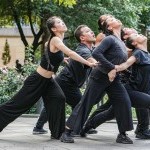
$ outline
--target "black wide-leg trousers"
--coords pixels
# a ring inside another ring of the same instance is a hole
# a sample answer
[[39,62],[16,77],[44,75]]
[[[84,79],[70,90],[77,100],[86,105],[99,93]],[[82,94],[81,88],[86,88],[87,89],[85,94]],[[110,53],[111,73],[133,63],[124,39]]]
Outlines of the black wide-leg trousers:
[[[65,95],[66,99],[66,103],[71,106],[72,110],[74,109],[77,104],[78,104],[81,99],[82,95],[80,90],[78,86],[69,79],[66,78],[66,79],[63,78],[62,80],[61,76],[57,76],[56,78],[55,76],[55,81],[58,83]],[[44,107],[41,112],[37,122],[36,125],[36,127],[40,129],[43,128],[44,125],[47,121],[47,115],[45,107]]]
[[24,113],[34,105],[40,98],[42,96],[47,113],[49,124],[49,128],[51,131],[51,135],[55,138],[59,138],[64,130],[65,122],[65,97],[61,89],[58,84],[57,84],[53,78],[45,78],[40,75],[36,72],[32,74],[31,74],[25,81],[23,86],[17,94],[10,100],[4,104],[3,103],[0,107],[0,131],[2,131],[7,125],[13,121],[18,117]]
[[121,83],[119,77],[117,76],[113,82],[110,82],[107,75],[102,73],[100,75],[99,73],[99,78],[95,78],[95,77],[91,75],[88,85],[83,96],[81,100],[74,109],[71,115],[67,121],[66,125],[76,133],[79,134],[84,124],[87,119],[90,112],[94,104],[97,104],[100,100],[104,94],[105,91],[108,95],[109,99],[110,99],[114,109],[114,111],[118,125],[119,131],[121,132],[128,131],[133,129],[132,117],[131,108],[131,104],[129,96],[125,88]]
[[[149,117],[150,99],[150,95],[139,91],[134,90],[129,84],[126,84],[125,86],[130,98],[132,106],[136,108],[136,110],[138,122],[137,130],[141,132],[149,128]],[[96,115],[92,115],[88,121],[88,123],[92,124],[93,128],[95,128],[102,124],[103,123],[114,118],[115,116],[114,112],[114,108],[110,105],[110,107],[109,104],[111,104],[110,101],[105,105],[101,108],[107,108],[105,109],[98,109],[94,114]],[[105,107],[105,106],[109,106],[109,107],[110,108]]]

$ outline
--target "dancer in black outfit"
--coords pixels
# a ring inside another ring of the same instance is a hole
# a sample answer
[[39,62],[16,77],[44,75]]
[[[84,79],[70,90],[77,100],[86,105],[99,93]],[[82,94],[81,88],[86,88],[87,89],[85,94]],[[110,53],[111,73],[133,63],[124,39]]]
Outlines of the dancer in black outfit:
[[[145,108],[135,108],[136,113],[138,122],[135,132],[137,138],[144,139],[150,139],[149,121],[149,109]],[[108,117],[107,115],[108,111],[107,111],[111,105],[111,101],[108,99],[106,103],[102,105],[98,108],[94,112],[90,117],[88,120],[90,120],[98,114],[101,113],[101,117],[105,120],[111,120],[112,118],[110,115],[108,119],[107,117]],[[137,33],[137,31],[135,29],[131,28],[123,28],[122,31],[122,40],[124,41],[133,33]],[[127,71],[123,71],[125,72],[121,73],[121,77],[122,75],[124,76],[120,78],[124,79],[122,81],[124,85],[127,81],[128,82],[130,74],[131,74],[131,70],[130,73]],[[129,52],[127,53],[132,53],[130,52],[132,51]],[[101,121],[99,122],[104,122],[102,121]],[[128,54],[130,55],[132,54]]]
[[76,53],[68,48],[63,43],[64,34],[67,30],[67,28],[64,22],[58,17],[55,16],[48,19],[47,22],[48,29],[49,29],[51,33],[51,37],[48,43],[46,50],[46,54],[43,55],[40,65],[35,72],[28,77],[25,81],[23,86],[17,94],[10,100],[4,104],[0,106],[0,131],[1,131],[10,123],[33,106],[39,99],[42,96],[47,113],[48,117],[49,124],[49,128],[51,131],[51,136],[56,139],[60,139],[59,138],[64,130],[65,120],[65,98],[64,94],[61,89],[57,83],[52,77],[53,74],[57,71],[60,64],[64,58],[64,53],[71,58],[76,60],[86,65],[91,66],[91,67],[96,65],[93,63],[91,63],[84,59]]
[[99,46],[97,46],[93,53],[94,58],[95,58],[101,63],[96,68],[92,70],[88,84],[88,85],[84,94],[79,104],[76,106],[68,120],[67,120],[65,132],[62,134],[61,139],[62,142],[70,142],[70,143],[75,141],[69,141],[68,138],[70,137],[70,133],[72,130],[77,133],[80,133],[80,131],[84,124],[90,112],[93,105],[98,103],[102,96],[103,96],[104,92],[106,92],[111,100],[112,103],[114,108],[120,134],[119,134],[122,138],[121,144],[125,139],[127,144],[129,144],[133,143],[131,139],[127,136],[125,132],[133,129],[131,110],[131,106],[130,99],[126,90],[122,84],[121,84],[119,76],[117,76],[113,82],[110,82],[107,74],[110,72],[116,72],[115,67],[115,65],[125,62],[127,59],[127,53],[126,48],[124,44],[121,40],[120,36],[122,24],[120,21],[114,18],[111,18],[106,20],[105,25],[107,32],[111,34],[104,39]]
[[[91,69],[91,68],[78,62],[74,60],[70,59],[68,63],[63,69],[58,76],[55,77],[56,82],[58,83],[64,93],[66,97],[66,103],[70,105],[72,109],[72,111],[77,104],[78,104],[81,99],[82,95],[80,89],[80,88],[84,83],[90,73]],[[82,57],[88,61],[91,62],[96,62],[96,61],[92,56],[93,43],[95,42],[95,37],[94,33],[88,26],[84,25],[79,25],[81,26],[78,26],[74,33],[75,36],[79,43],[77,47],[76,52],[77,53]],[[36,124],[36,126],[33,130],[33,134],[44,134],[48,132],[42,128],[47,121],[47,116],[45,108],[44,107]],[[90,131],[90,133],[96,133],[96,131]]]
[[[132,65],[131,75],[129,79],[129,81],[125,86],[129,94],[132,104],[133,107],[140,108],[150,108],[150,61],[150,55],[147,50],[147,39],[145,36],[136,34],[131,34],[126,43],[129,48],[133,49],[132,56],[124,63],[116,67],[118,72],[122,71],[126,69],[130,66]],[[114,111],[112,105],[109,109],[102,112],[98,114],[89,120],[87,122],[81,132],[82,132],[82,135],[86,135],[84,134],[91,128],[95,128],[106,121],[112,119],[114,116]],[[150,136],[148,131],[145,130],[141,132],[144,134],[140,135],[147,139]],[[112,78],[111,80],[113,80],[114,76],[114,74]],[[116,140],[120,140],[119,138]]]

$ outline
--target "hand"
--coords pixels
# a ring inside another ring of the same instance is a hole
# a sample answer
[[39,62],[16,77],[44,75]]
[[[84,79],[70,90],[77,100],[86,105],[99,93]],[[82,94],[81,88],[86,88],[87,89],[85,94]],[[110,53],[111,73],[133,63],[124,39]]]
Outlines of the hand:
[[63,60],[67,65],[69,63],[69,59],[71,58],[67,57],[64,57],[64,60]]
[[98,62],[94,62],[94,63],[89,62],[88,65],[90,67],[96,67],[99,63]]
[[116,75],[116,69],[111,70],[108,74],[109,80],[111,82],[115,79]]

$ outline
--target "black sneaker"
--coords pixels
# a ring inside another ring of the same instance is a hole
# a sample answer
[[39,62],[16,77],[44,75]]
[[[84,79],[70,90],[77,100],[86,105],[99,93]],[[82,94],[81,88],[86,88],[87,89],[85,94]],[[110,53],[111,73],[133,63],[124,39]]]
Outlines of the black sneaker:
[[46,129],[45,131],[42,127],[41,129],[34,127],[33,131],[33,135],[40,134],[47,134],[48,132]]
[[150,130],[146,129],[147,130],[141,131],[136,132],[136,138],[143,139],[150,139]]
[[80,137],[80,134],[74,133],[76,132],[71,132],[70,136],[71,135],[73,137]]
[[52,135],[51,134],[50,139],[55,140],[60,140],[60,138],[58,138],[60,137],[56,138]]
[[74,143],[74,139],[72,137],[70,133],[68,133],[64,132],[60,138],[61,142],[68,143]]
[[93,129],[93,126],[92,126],[90,121],[88,121],[83,128],[82,128],[80,133],[81,137],[86,137],[88,132]]
[[92,128],[93,129],[91,129],[86,133],[89,134],[97,134],[98,132],[98,131]]
[[86,125],[81,129],[80,136],[82,137],[86,137],[88,132],[89,132],[89,129],[90,131],[92,127],[87,125]]
[[128,134],[123,135],[125,134],[118,134],[116,141],[117,143],[128,144],[133,144],[133,141],[126,135]]

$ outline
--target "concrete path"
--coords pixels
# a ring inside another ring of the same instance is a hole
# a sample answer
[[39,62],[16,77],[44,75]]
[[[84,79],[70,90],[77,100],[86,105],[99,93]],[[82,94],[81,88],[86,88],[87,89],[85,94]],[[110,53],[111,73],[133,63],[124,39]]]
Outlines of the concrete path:
[[[32,135],[32,130],[37,120],[37,118],[29,118],[20,117],[12,123],[5,128],[0,134],[0,150],[150,150],[150,140],[139,140],[135,138],[134,131],[128,133],[131,138],[132,138],[134,142],[135,143],[131,145],[117,144],[115,141],[117,134],[118,134],[117,127],[116,123],[111,123],[113,122],[106,123],[98,128],[98,134],[92,135],[90,135],[86,138],[75,137],[75,143],[68,144],[60,142],[59,140],[54,140],[50,139],[50,133],[43,135]],[[47,124],[46,124],[44,129],[48,129]]]

